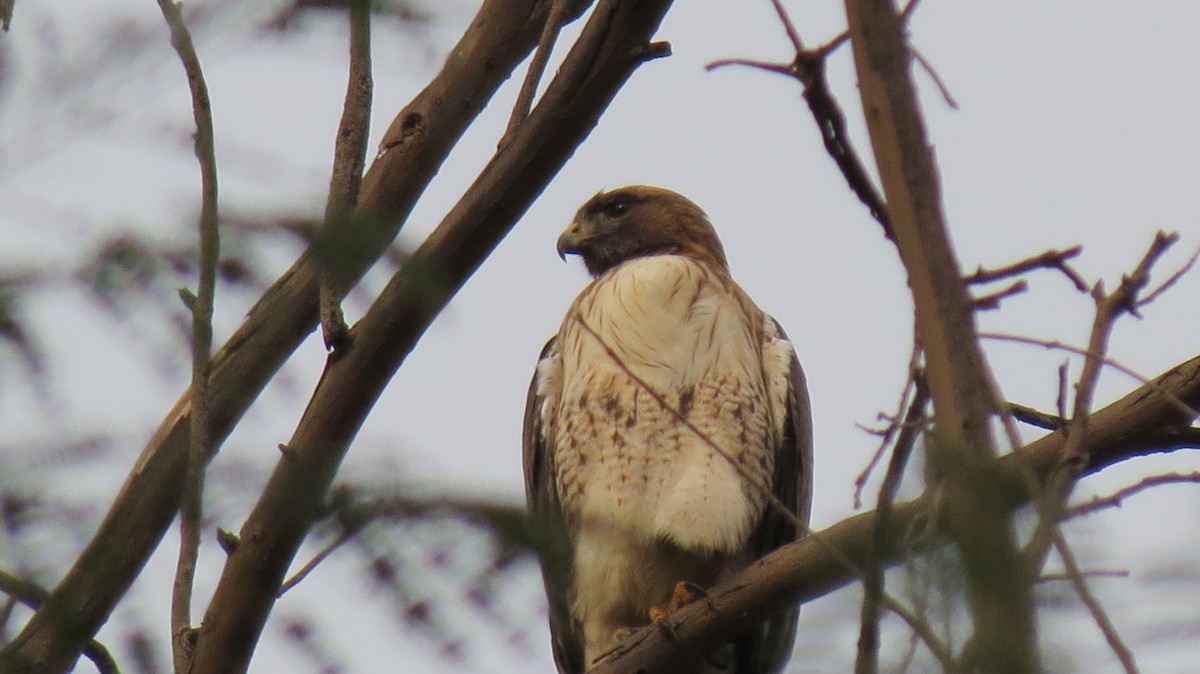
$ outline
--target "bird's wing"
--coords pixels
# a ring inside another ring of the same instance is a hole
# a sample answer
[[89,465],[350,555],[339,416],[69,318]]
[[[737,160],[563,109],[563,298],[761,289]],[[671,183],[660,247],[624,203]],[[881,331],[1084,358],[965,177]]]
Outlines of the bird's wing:
[[544,409],[547,404],[556,404],[561,384],[556,338],[552,338],[543,349],[528,392],[523,429],[523,462],[526,491],[533,537],[537,544],[548,603],[553,652],[559,673],[575,674],[584,672],[584,643],[581,626],[572,618],[569,596],[573,550],[563,512],[557,494],[554,473],[554,453],[552,434],[546,426]]
[[[768,332],[764,351],[781,341],[786,343],[791,357],[773,363],[769,359],[763,364],[768,385],[786,385],[783,431],[775,451],[775,467],[772,485],[774,494],[805,526],[801,527],[776,506],[768,504],[762,520],[749,541],[758,559],[806,534],[811,507],[813,466],[811,409],[805,378],[797,357],[784,330],[774,319],[768,319],[773,331]],[[736,673],[741,674],[756,674],[780,671],[787,662],[793,646],[799,611],[797,607],[773,617],[764,623],[749,637],[738,643]]]

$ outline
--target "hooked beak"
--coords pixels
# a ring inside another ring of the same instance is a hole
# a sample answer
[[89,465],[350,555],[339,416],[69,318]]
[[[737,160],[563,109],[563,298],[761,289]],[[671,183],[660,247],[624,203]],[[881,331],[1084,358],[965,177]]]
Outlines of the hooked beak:
[[565,261],[566,254],[581,254],[581,245],[585,242],[586,238],[580,231],[580,227],[578,222],[572,222],[556,241],[556,250],[560,258]]

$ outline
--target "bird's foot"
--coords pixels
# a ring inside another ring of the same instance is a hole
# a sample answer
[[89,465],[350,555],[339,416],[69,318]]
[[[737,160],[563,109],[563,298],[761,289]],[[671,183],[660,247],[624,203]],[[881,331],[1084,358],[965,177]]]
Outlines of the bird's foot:
[[710,601],[704,589],[694,583],[687,581],[679,581],[674,587],[672,596],[665,606],[652,606],[649,610],[649,618],[656,623],[662,623],[681,608],[702,598],[706,601]]

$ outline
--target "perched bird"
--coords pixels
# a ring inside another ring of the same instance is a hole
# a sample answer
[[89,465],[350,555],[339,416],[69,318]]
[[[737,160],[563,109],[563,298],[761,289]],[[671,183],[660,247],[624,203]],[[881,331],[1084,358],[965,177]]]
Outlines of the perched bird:
[[[676,608],[687,585],[704,589],[804,533],[771,499],[771,493],[805,524],[808,520],[812,474],[810,409],[803,375],[791,343],[776,321],[759,309],[731,277],[723,247],[704,211],[683,196],[658,187],[632,186],[598,194],[581,207],[556,244],[559,255],[579,254],[593,279],[569,308],[558,333],[543,349],[528,395],[523,442],[525,480],[531,512],[545,534],[542,559],[555,659],[560,673],[581,673],[614,648],[623,636]],[[746,630],[737,642],[693,656],[692,670],[750,674],[778,672],[789,658],[798,614],[794,609]]]

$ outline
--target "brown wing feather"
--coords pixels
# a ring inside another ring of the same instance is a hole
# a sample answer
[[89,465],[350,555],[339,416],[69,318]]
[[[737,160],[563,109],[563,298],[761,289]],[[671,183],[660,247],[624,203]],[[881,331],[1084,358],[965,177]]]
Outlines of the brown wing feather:
[[[560,673],[573,674],[584,672],[584,642],[580,626],[571,616],[569,594],[572,550],[554,481],[554,451],[542,420],[541,409],[545,399],[539,394],[541,369],[537,367],[528,392],[523,429],[523,467],[533,538],[537,543],[549,609],[549,618],[555,662]],[[554,357],[557,349],[556,338],[552,338],[542,350],[538,363]]]
[[[805,378],[797,357],[793,352],[788,373],[788,413],[784,428],[784,436],[776,449],[773,494],[791,509],[807,527],[811,508],[813,466],[811,409]],[[737,674],[764,674],[781,670],[788,661],[794,643],[799,611],[797,607],[765,621],[752,635],[737,644]],[[769,505],[749,543],[759,558],[801,537],[806,533],[776,507]],[[775,338],[790,341],[779,323],[774,321],[777,332]],[[768,377],[782,376],[786,373],[766,373]]]

